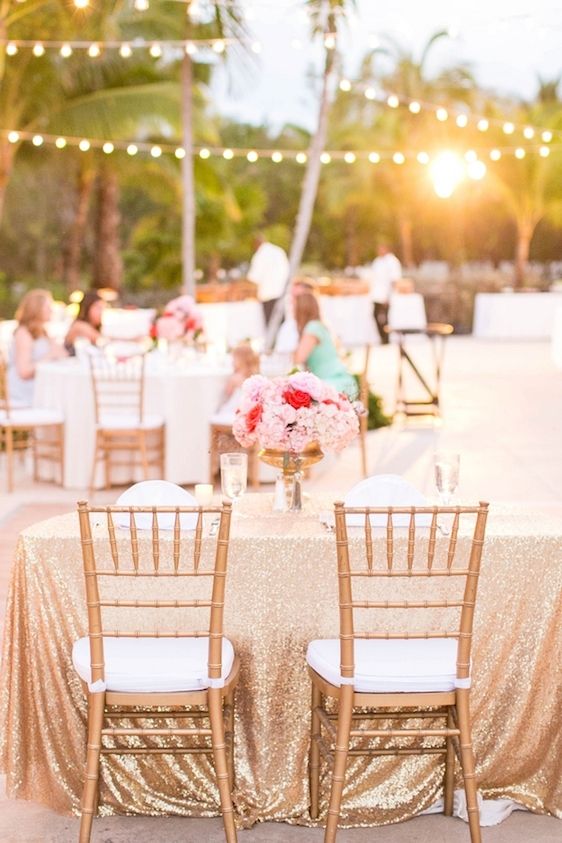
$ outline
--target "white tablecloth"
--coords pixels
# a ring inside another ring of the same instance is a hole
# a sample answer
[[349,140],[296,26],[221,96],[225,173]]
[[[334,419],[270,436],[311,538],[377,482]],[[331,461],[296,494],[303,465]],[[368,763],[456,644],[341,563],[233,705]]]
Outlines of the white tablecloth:
[[[146,412],[163,415],[166,425],[166,448],[165,479],[182,485],[207,481],[209,469],[209,419],[220,405],[229,370],[226,365],[222,366],[207,364],[203,361],[180,361],[174,366],[156,356],[148,357],[145,386]],[[95,437],[94,406],[90,372],[86,362],[74,358],[54,363],[46,363],[38,366],[35,390],[35,402],[37,406],[62,410],[65,417],[65,487],[83,489],[89,486]],[[124,483],[141,477],[124,478]]]
[[553,330],[556,307],[562,304],[562,293],[477,293],[475,300],[473,327],[473,335],[480,338],[501,339],[550,339]]
[[211,344],[222,345],[231,348],[245,340],[263,338],[265,327],[262,304],[256,300],[251,299],[239,302],[207,303],[198,305],[203,317],[206,338]]

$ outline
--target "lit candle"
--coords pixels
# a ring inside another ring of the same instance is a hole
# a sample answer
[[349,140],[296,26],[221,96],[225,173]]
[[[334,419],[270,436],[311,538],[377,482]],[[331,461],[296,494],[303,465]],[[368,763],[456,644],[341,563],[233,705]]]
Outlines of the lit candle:
[[197,501],[200,506],[207,506],[212,503],[213,493],[213,485],[209,484],[195,484],[195,497]]

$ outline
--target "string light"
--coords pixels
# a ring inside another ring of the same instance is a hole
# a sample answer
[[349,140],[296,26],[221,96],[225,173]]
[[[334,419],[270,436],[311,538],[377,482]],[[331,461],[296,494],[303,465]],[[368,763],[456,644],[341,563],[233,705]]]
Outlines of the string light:
[[119,50],[119,53],[122,58],[127,58],[131,57],[132,53],[132,49],[130,45],[131,44],[126,43],[122,44]]
[[445,108],[441,107],[436,110],[435,115],[437,119],[441,122],[445,122],[448,118],[448,112]]
[[468,119],[467,115],[463,113],[464,114],[459,114],[456,118],[456,125],[460,128],[465,128],[468,124]]
[[8,43],[6,47],[6,54],[9,56],[13,56],[17,54],[18,52],[18,48],[16,44],[12,43]]
[[408,106],[409,110],[412,114],[416,114],[420,113],[421,109],[421,107],[420,103],[416,101],[412,101]]
[[478,181],[483,179],[486,174],[487,170],[486,166],[483,161],[476,159],[469,162],[467,166],[467,174],[470,179]]
[[100,56],[101,52],[101,50],[98,44],[94,43],[89,46],[87,53],[92,58],[96,58]]
[[162,49],[159,43],[155,43],[153,44],[152,44],[149,50],[150,55],[154,58],[158,58],[162,56]]
[[347,79],[342,79],[339,84],[339,87],[341,91],[347,92],[351,91],[352,86],[350,81]]
[[60,49],[60,54],[63,58],[67,58],[71,56],[73,52],[72,47],[68,44],[64,44]]
[[482,118],[478,120],[477,125],[477,129],[482,132],[486,132],[489,128],[489,120],[486,118]]
[[324,45],[327,50],[334,50],[336,47],[336,38],[334,34],[329,34],[325,36]]
[[[51,144],[62,150],[67,146],[74,146],[85,152],[91,149],[99,149],[107,155],[117,150],[126,151],[131,157],[142,152],[154,158],[159,158],[166,153],[175,155],[176,159],[183,159],[186,155],[186,149],[168,143],[156,144],[141,141],[133,142],[34,134],[25,131],[7,130],[0,130],[0,136],[5,136],[10,143],[29,142],[36,146]],[[442,153],[430,154],[423,150],[386,150],[381,151],[351,150],[324,150],[319,158],[324,165],[334,161],[340,161],[350,165],[360,160],[366,160],[375,165],[384,160],[400,165],[409,160],[414,160],[423,165],[432,164]],[[227,161],[237,157],[244,157],[251,163],[261,160],[269,160],[276,164],[288,159],[293,160],[300,164],[305,164],[308,159],[307,153],[301,150],[257,149],[232,148],[228,147],[200,148],[196,147],[193,152],[203,159],[220,156]],[[485,154],[493,161],[497,161],[505,155],[511,155],[518,159],[522,159],[532,152],[546,158],[553,149],[545,145],[530,145],[480,151],[481,155]],[[476,149],[468,149],[462,154],[464,158],[463,165],[468,169],[473,164],[477,164],[473,172],[481,172],[483,164]],[[456,157],[462,161],[461,155],[455,153]],[[555,148],[562,150],[562,143]],[[472,174],[471,178],[481,178]]]
[[223,40],[217,40],[219,41],[215,41],[212,45],[212,49],[218,54],[222,54],[225,50],[225,44]]
[[398,108],[400,104],[400,102],[399,98],[395,95],[390,95],[387,99],[387,103],[389,107],[394,108]]
[[365,88],[364,95],[368,100],[375,100],[377,96],[376,90],[371,87]]
[[553,138],[553,134],[551,131],[547,130],[542,132],[541,137],[541,138],[545,143],[549,143],[552,139]]
[[515,127],[513,123],[508,121],[503,124],[503,131],[505,134],[510,135],[514,133],[515,129]]
[[138,11],[147,11],[149,8],[149,0],[134,0],[134,8]]
[[45,52],[45,48],[42,43],[37,42],[39,43],[35,43],[32,49],[32,52],[34,56],[39,57],[43,56]]
[[525,138],[530,140],[534,137],[535,133],[535,132],[534,128],[530,126],[526,126],[523,131],[523,134]]

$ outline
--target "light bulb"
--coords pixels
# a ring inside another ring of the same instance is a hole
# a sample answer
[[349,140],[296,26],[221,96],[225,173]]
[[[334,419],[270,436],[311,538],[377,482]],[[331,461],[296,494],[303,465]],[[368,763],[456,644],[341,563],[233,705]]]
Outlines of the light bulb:
[[216,41],[212,44],[212,49],[218,54],[222,54],[225,50],[225,45],[224,41],[220,40]]
[[460,128],[465,128],[468,124],[468,118],[466,114],[459,114],[456,118],[456,125]]
[[155,43],[153,44],[152,44],[149,50],[150,55],[154,58],[158,58],[162,56],[162,49],[160,45],[161,44]]
[[541,135],[541,139],[544,141],[542,142],[549,143],[551,140],[552,142],[553,134],[551,131],[547,130],[543,131]]
[[380,154],[376,152],[372,152],[368,154],[368,159],[371,163],[376,164],[380,162],[381,158]]
[[356,155],[352,152],[346,152],[344,155],[344,161],[349,164],[353,164],[356,160]]
[[13,56],[17,54],[18,53],[18,49],[17,45],[13,43],[9,43],[6,47],[6,54],[9,56]]
[[11,143],[17,143],[19,140],[20,136],[18,132],[16,131],[12,131],[8,133],[8,141]]
[[492,149],[490,152],[490,156],[491,160],[496,161],[500,160],[501,156],[502,158],[502,152],[498,149]]
[[392,157],[393,162],[400,165],[404,163],[405,163],[405,156],[400,152],[395,152]]
[[283,160],[283,156],[281,152],[277,151],[274,151],[271,156],[271,160],[275,163],[279,163]]
[[482,132],[484,132],[488,130],[489,126],[489,121],[485,118],[481,118],[477,123],[477,129]]
[[103,152],[106,154],[110,154],[114,151],[114,147],[113,143],[109,142],[105,142],[102,147]]
[[132,53],[132,49],[130,45],[125,43],[126,44],[122,44],[119,50],[119,53],[122,58],[127,58],[131,57]]
[[389,107],[394,108],[398,108],[400,103],[399,98],[395,95],[390,95],[387,99],[387,103]]
[[249,162],[252,163],[256,162],[258,160],[258,156],[257,152],[252,150],[247,153],[246,157]]
[[535,134],[535,130],[531,127],[528,126],[524,128],[523,133],[524,137],[529,140],[533,138]]
[[425,151],[420,151],[417,155],[417,160],[419,164],[425,165],[429,163],[430,158],[428,154],[429,153],[423,152]]
[[134,144],[129,144],[126,150],[129,155],[132,156],[136,155],[138,151],[138,147]]
[[60,54],[63,58],[67,58],[71,56],[73,51],[71,46],[69,44],[65,44],[61,47],[60,52]]
[[307,156],[306,153],[302,152],[298,152],[296,155],[295,159],[297,163],[301,164],[305,164],[307,160]]
[[41,146],[43,144],[44,140],[42,136],[38,134],[33,136],[32,140],[32,144],[37,147]]
[[82,152],[86,152],[90,149],[91,145],[89,141],[85,139],[83,139],[78,143],[79,148]]
[[55,145],[58,149],[62,149],[66,147],[67,143],[66,139],[62,137],[58,137],[55,141]]
[[45,47],[39,42],[33,45],[32,51],[34,56],[39,57],[43,56],[45,52]]
[[526,153],[524,149],[520,147],[515,150],[515,157],[521,160],[525,157]]
[[408,106],[409,110],[412,114],[416,114],[420,113],[421,109],[421,107],[420,103],[416,101],[412,101]]
[[506,134],[513,134],[515,127],[513,123],[508,121],[503,124],[503,132]]
[[234,156],[233,150],[228,148],[223,151],[223,157],[227,160],[231,160]]
[[91,44],[88,49],[88,55],[92,58],[96,58],[100,56],[101,52],[100,48],[98,44]]
[[448,113],[446,109],[441,107],[437,109],[435,113],[436,117],[440,122],[445,122],[448,118]]
[[184,148],[180,147],[177,147],[175,151],[175,157],[180,160],[184,158],[185,158],[186,152]]
[[347,79],[342,79],[339,84],[339,87],[341,91],[348,92],[350,91],[352,87],[351,82]]
[[208,159],[211,155],[210,150],[206,148],[202,148],[199,153],[200,158],[204,159]]
[[369,87],[365,89],[364,94],[365,98],[369,100],[375,100],[376,98],[376,91],[373,87]]
[[330,163],[331,161],[331,157],[329,153],[325,152],[321,153],[320,158],[321,163],[326,164]]
[[155,145],[150,150],[150,155],[154,158],[159,158],[162,154],[162,150],[159,146]]
[[545,146],[541,146],[539,150],[539,153],[541,157],[548,157],[550,153],[550,151],[549,147]]

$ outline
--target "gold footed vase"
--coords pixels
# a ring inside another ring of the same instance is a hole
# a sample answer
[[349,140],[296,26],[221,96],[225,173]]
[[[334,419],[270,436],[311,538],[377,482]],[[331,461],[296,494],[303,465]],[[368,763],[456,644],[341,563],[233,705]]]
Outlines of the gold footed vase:
[[280,469],[281,473],[276,481],[274,507],[274,511],[302,511],[302,472],[322,459],[324,455],[318,444],[313,441],[302,452],[293,452],[276,449],[265,448],[258,451],[258,456],[263,462]]

